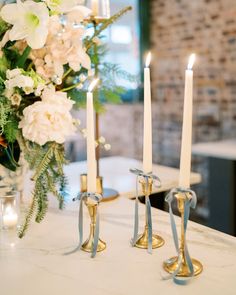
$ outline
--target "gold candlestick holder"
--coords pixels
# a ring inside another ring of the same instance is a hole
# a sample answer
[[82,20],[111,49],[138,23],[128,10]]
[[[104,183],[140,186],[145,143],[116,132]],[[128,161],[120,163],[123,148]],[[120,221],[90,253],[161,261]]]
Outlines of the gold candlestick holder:
[[[101,194],[103,197],[101,201],[102,202],[112,201],[113,200],[119,197],[119,193],[116,190],[107,188],[103,188],[103,177],[99,176],[97,176],[97,193]],[[81,174],[80,177],[80,182],[81,192],[86,192],[87,190],[87,174]]]
[[[94,240],[95,234],[96,222],[96,218],[98,207],[98,205],[96,204],[91,204],[86,201],[85,202],[85,203],[88,209],[89,215],[91,219],[90,227],[90,231],[88,239],[82,244],[81,249],[83,251],[92,253],[93,251]],[[106,243],[99,238],[98,241],[97,248],[97,252],[100,252],[106,249]]]
[[[192,197],[190,193],[185,191],[181,192],[180,191],[174,194],[174,195],[177,200],[177,203],[178,209],[181,215],[181,237],[180,241],[179,252],[178,250],[179,255],[171,258],[164,262],[163,265],[164,270],[171,274],[175,274],[175,276],[180,277],[187,277],[199,275],[202,272],[203,268],[202,263],[197,260],[189,257],[188,251],[186,245],[186,233],[187,221],[185,216],[186,212],[185,213],[186,207],[186,202],[191,200]],[[192,264],[192,272],[189,266],[189,259],[191,260]]]
[[[148,249],[148,230],[149,232],[148,223],[148,216],[147,207],[146,207],[145,226],[143,234],[140,235],[137,240],[134,246],[140,248],[144,249]],[[152,178],[148,178],[146,182],[145,179],[140,180],[139,183],[140,183],[142,187],[142,191],[145,197],[145,202],[147,202],[147,197],[148,199],[152,192],[153,183],[153,179]],[[165,243],[163,238],[156,234],[152,234],[152,249],[158,248],[164,245],[164,243]]]
[[[84,201],[84,202],[88,209],[89,215],[91,220],[90,227],[90,231],[88,239],[81,245],[81,250],[92,253],[94,249],[93,249],[95,233],[96,225],[96,219],[98,207],[98,203],[92,202],[94,201],[89,201],[87,197]],[[81,189],[81,193],[86,193],[87,191],[87,174],[82,174],[80,175]],[[97,188],[97,192],[100,196],[101,195],[103,194],[102,183],[102,179],[101,177],[97,177],[97,182],[96,184]],[[100,252],[106,249],[106,243],[99,238],[98,241],[97,248],[96,252]]]

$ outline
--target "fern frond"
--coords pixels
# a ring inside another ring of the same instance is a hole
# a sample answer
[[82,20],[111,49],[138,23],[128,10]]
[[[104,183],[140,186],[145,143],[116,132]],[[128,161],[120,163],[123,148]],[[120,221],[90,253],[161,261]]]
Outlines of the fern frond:
[[48,208],[48,200],[47,196],[48,190],[47,184],[45,178],[45,174],[43,175],[37,179],[35,186],[35,192],[37,203],[37,212],[35,220],[38,223],[40,223],[44,218],[47,212]]
[[63,209],[64,207],[64,197],[62,193],[61,195],[61,192],[57,190],[57,188],[55,182],[55,178],[53,178],[48,172],[46,173],[47,177],[47,182],[49,183],[47,183],[49,191],[56,197],[59,203],[59,209]]
[[35,192],[34,190],[32,197],[31,205],[30,206],[27,213],[26,212],[26,216],[23,224],[20,228],[18,232],[18,236],[19,238],[23,238],[30,224],[31,219],[32,220],[34,212],[35,212],[36,208],[36,197]]
[[34,175],[32,179],[35,180],[36,180],[47,170],[50,163],[54,156],[54,153],[55,143],[52,143],[48,148],[45,154],[39,164],[37,165],[35,174]]

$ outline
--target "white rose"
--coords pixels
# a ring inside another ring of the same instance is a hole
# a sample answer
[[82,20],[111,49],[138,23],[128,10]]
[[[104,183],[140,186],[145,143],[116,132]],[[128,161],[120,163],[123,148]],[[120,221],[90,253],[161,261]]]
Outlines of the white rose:
[[70,111],[73,104],[70,100],[65,98],[61,96],[61,93],[55,93],[54,98],[52,99],[45,99],[45,96],[43,101],[36,102],[32,105],[24,109],[23,114],[23,118],[20,122],[18,127],[22,129],[23,136],[27,139],[40,145],[44,145],[45,143],[54,141],[60,144],[64,143],[67,136],[73,135],[76,130]]

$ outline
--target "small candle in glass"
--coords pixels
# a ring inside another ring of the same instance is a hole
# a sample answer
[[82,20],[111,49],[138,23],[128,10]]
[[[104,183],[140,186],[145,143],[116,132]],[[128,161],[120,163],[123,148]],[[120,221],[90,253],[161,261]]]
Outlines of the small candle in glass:
[[10,229],[16,229],[18,222],[18,206],[17,193],[15,192],[10,192],[1,197],[0,195],[1,209],[0,207],[1,226],[2,228],[7,230]]

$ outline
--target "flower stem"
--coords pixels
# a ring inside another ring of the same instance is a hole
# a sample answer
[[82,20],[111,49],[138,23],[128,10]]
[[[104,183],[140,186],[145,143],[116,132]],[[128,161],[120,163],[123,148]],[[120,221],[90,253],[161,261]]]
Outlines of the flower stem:
[[66,88],[61,89],[60,91],[65,92],[71,90],[75,88],[81,84],[81,82],[77,83]]
[[62,81],[63,80],[72,72],[72,70],[70,67],[64,74],[62,77]]
[[15,66],[19,68],[24,68],[25,63],[30,53],[31,49],[31,47],[27,46],[24,51],[20,58],[18,60]]

